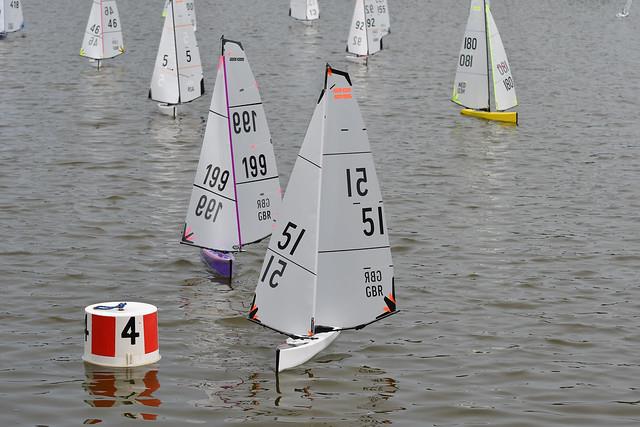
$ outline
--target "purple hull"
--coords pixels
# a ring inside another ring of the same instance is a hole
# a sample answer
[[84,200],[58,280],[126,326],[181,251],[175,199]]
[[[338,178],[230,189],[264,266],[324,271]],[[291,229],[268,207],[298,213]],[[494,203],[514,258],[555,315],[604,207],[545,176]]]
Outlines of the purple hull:
[[232,269],[234,258],[232,254],[208,249],[201,249],[201,257],[204,263],[212,270],[221,276],[228,278],[231,278],[232,274]]

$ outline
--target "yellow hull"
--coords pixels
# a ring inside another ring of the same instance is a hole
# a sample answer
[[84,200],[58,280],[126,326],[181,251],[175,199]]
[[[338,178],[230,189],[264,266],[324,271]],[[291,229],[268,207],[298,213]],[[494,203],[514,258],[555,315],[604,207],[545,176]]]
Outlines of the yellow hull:
[[489,120],[515,124],[517,125],[518,121],[518,112],[495,112],[481,111],[470,109],[464,109],[460,111],[462,115],[465,115]]

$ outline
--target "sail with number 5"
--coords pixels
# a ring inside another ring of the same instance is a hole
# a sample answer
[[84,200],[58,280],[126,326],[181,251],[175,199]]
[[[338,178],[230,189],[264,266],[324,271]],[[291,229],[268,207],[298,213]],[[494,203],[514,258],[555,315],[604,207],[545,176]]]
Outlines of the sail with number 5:
[[197,41],[191,20],[187,12],[187,0],[170,0],[166,15],[162,34],[150,87],[149,98],[159,102],[160,111],[176,116],[176,105],[186,103],[198,98],[204,93],[204,86],[203,73]]
[[[461,114],[487,119],[512,123],[517,123],[517,113],[504,111],[517,106],[515,85],[504,46],[491,12],[488,0],[471,0],[470,11],[458,61],[452,97],[452,101],[464,107]],[[496,111],[491,112],[491,96],[492,92]]]
[[92,6],[83,41],[80,51],[80,56],[86,57],[98,61],[98,67],[101,60],[106,59],[113,58],[125,52],[120,19],[116,2],[116,0],[93,0]]
[[347,41],[346,51],[351,54],[357,57],[367,57],[376,53],[382,49],[382,34],[376,19],[376,7],[375,0],[355,0],[353,16]]
[[[182,236],[181,243],[219,252],[237,252],[247,245],[261,240],[271,235],[281,203],[281,190],[271,137],[258,87],[241,43],[223,38],[214,91],[209,112],[205,134]],[[209,265],[221,274],[231,276],[231,271],[225,274],[216,267],[215,255],[205,251],[203,256]]]
[[289,15],[293,18],[298,20],[307,21],[311,21],[319,19],[319,9],[318,0],[290,0],[290,4]]
[[284,195],[282,209],[261,270],[249,316],[250,320],[294,338],[307,340],[305,345],[297,345],[296,350],[322,342],[324,334],[333,334],[344,329],[358,329],[396,312],[394,273],[381,193],[365,126],[347,73],[332,69],[327,63],[324,88],[314,112]]
[[[197,26],[195,10],[195,0],[187,0],[186,3],[187,14],[190,18],[193,26],[194,31],[197,31]],[[162,14],[163,19],[167,16],[169,4],[170,0],[166,0],[165,3]]]

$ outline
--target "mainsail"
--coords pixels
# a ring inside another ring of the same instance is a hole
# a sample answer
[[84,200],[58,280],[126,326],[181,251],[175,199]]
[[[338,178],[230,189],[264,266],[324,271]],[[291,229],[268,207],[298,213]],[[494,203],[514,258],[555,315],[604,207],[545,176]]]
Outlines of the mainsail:
[[375,0],[355,0],[353,17],[347,41],[347,52],[360,56],[365,56],[374,54],[382,49],[382,38],[380,29],[376,23],[376,9]]
[[199,50],[193,26],[187,12],[187,0],[170,0],[166,15],[150,88],[149,97],[154,100],[169,104],[177,104],[189,102],[201,96],[204,92],[203,72],[200,60]]
[[249,318],[265,326],[294,337],[304,337],[327,331],[359,328],[396,312],[394,275],[383,203],[365,126],[357,103],[353,96],[351,82],[347,73],[334,70],[327,64],[324,89],[314,112],[292,173],[283,201],[282,209],[263,264]]
[[0,33],[16,32],[24,28],[24,21],[22,9],[22,0],[1,0],[3,9],[0,12],[0,18],[4,18],[2,24],[0,24]]
[[222,251],[240,251],[243,246],[263,239],[271,234],[281,205],[281,192],[273,147],[265,113],[257,84],[242,46],[239,42],[222,39],[222,54],[219,60],[216,81],[199,162],[194,182],[181,242],[185,244]]
[[80,51],[80,56],[96,59],[105,59],[115,57],[125,52],[122,33],[121,24],[116,3],[116,0],[94,0],[92,6],[85,33]]
[[488,78],[486,28],[484,0],[472,0],[468,19],[459,56],[452,97],[452,101],[465,107],[480,110],[489,110],[489,87]]
[[319,9],[318,0],[290,0],[290,16],[296,19],[308,21],[315,20],[319,19]]
[[387,0],[375,0],[375,4],[376,24],[380,30],[380,36],[383,37],[390,33],[390,18],[388,5]]

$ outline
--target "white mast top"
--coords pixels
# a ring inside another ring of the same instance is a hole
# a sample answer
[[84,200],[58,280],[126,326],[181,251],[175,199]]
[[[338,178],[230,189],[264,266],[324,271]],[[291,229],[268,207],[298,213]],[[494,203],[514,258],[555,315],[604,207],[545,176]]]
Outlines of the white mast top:
[[80,52],[80,56],[96,59],[105,59],[115,57],[125,52],[122,33],[121,24],[117,7],[116,0],[93,0],[92,6]]
[[263,239],[271,234],[281,205],[281,191],[270,132],[256,81],[241,43],[222,38],[222,55],[221,55],[200,158],[195,178],[181,242],[185,244],[223,251],[240,251],[243,246]]
[[367,135],[357,102],[353,97],[351,81],[347,73],[334,70],[327,64],[324,88],[310,123],[284,197],[282,209],[263,264],[249,318],[269,328],[294,337],[304,337],[331,330],[359,328],[394,313],[396,309],[392,261],[382,199]]
[[295,19],[309,21],[315,20],[319,19],[319,9],[318,0],[290,0],[290,16]]
[[189,102],[201,96],[204,92],[203,70],[201,64],[199,50],[193,26],[187,12],[186,0],[170,0],[167,12],[150,87],[149,98],[159,102],[170,104],[177,104]]

